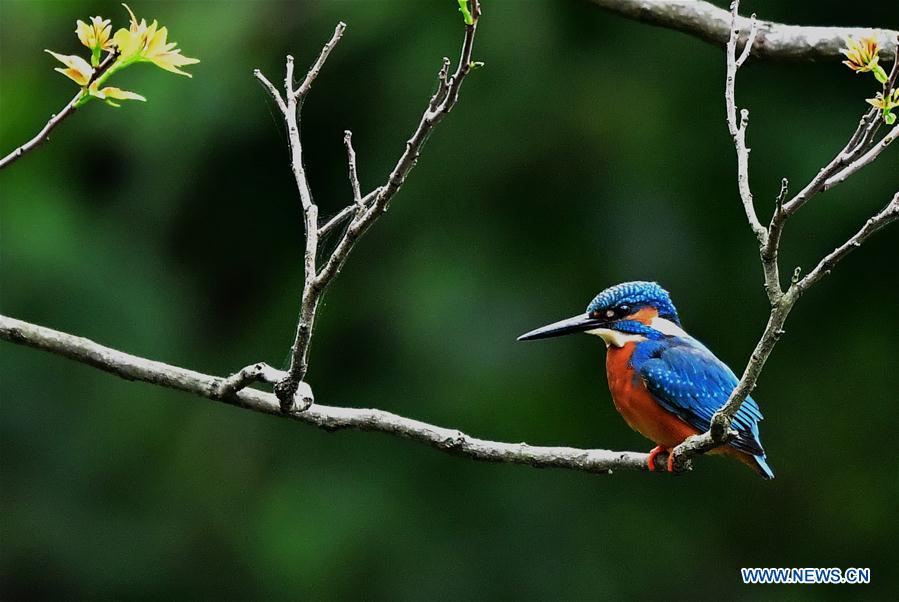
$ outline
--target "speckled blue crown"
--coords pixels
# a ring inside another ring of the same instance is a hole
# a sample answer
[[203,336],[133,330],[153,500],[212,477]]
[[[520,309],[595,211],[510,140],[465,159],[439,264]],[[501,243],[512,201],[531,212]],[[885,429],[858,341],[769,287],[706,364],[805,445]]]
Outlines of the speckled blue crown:
[[622,283],[605,289],[595,297],[587,307],[587,312],[603,311],[624,304],[630,305],[635,308],[650,306],[657,309],[660,317],[680,325],[679,317],[667,291],[655,282],[636,281]]

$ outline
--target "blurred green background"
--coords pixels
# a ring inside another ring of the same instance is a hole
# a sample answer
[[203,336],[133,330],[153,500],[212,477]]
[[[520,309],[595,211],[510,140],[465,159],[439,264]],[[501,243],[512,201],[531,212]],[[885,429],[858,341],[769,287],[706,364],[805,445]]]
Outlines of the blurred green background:
[[[4,598],[159,597],[449,599],[711,598],[885,598],[896,592],[899,472],[895,449],[899,275],[896,226],[879,234],[801,301],[756,390],[767,419],[761,429],[777,479],[766,483],[738,464],[710,457],[685,479],[629,473],[606,476],[471,462],[381,434],[326,432],[144,384],[135,384],[44,353],[2,342],[0,573]],[[598,290],[622,280],[656,279],[670,290],[687,327],[739,373],[768,315],[755,246],[738,201],[733,148],[724,124],[724,52],[686,35],[627,21],[580,1],[486,1],[474,58],[487,64],[466,81],[459,105],[435,133],[389,213],[360,243],[320,310],[309,376],[321,404],[376,407],[498,440],[637,450],[652,446],[627,428],[608,400],[600,341],[581,336],[523,345],[514,338],[526,330],[580,311]],[[333,214],[350,199],[341,132],[353,129],[364,188],[383,182],[431,94],[442,55],[456,58],[463,28],[452,0],[301,2],[135,2],[136,14],[161,20],[188,56],[201,58],[189,80],[140,64],[110,82],[149,97],[116,110],[92,102],[60,127],[50,142],[2,173],[2,312],[144,356],[220,375],[259,359],[283,367],[293,332],[301,282],[302,222],[276,108],[250,73],[257,67],[279,82],[286,52],[309,65],[340,19],[349,26],[305,104],[302,123],[308,172],[323,214]],[[877,87],[833,60],[815,65],[749,61],[738,80],[738,104],[751,109],[752,182],[765,220],[783,175],[798,189],[840,148]],[[116,2],[2,0],[0,10],[0,150],[5,153],[27,139],[76,91],[43,48],[78,53],[73,22],[98,13],[125,25],[126,13]],[[897,153],[891,150],[863,174],[817,200],[788,225],[783,264],[807,267],[886,203],[897,185]],[[899,26],[895,3],[783,2],[745,2],[763,18],[809,24]],[[740,566],[871,567],[871,586],[748,587],[740,585]]]

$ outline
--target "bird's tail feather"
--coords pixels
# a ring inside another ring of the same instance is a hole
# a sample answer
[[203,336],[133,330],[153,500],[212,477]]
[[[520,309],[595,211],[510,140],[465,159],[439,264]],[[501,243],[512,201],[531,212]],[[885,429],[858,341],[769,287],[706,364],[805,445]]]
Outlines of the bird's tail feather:
[[752,457],[754,466],[753,466],[762,477],[766,479],[775,479],[774,471],[770,468],[764,455],[756,455]]
[[775,477],[774,473],[767,462],[766,456],[762,454],[756,455],[747,453],[736,449],[730,445],[724,445],[711,451],[712,454],[721,454],[732,457],[747,465],[751,469],[764,478],[769,480]]

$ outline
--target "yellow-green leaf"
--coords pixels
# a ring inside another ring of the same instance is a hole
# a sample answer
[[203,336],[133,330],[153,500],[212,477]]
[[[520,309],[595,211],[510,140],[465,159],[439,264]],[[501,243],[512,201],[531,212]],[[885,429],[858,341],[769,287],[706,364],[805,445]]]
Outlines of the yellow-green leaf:
[[86,60],[76,55],[64,55],[48,50],[44,50],[68,67],[65,69],[59,68],[55,68],[55,70],[70,78],[81,86],[87,85],[94,72],[94,70]]

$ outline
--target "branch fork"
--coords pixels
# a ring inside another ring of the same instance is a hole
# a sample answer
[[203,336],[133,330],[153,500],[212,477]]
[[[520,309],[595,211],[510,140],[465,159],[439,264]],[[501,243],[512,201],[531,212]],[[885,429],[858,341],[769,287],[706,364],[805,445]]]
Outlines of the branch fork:
[[[674,471],[690,470],[691,458],[725,444],[736,434],[731,427],[734,418],[742,404],[754,389],[767,359],[784,332],[783,326],[789,314],[802,294],[831,271],[838,261],[863,243],[873,233],[899,218],[899,191],[895,194],[883,209],[866,221],[862,228],[820,261],[806,276],[800,278],[801,268],[795,268],[788,288],[784,292],[780,282],[778,256],[782,233],[788,219],[819,193],[840,183],[875,160],[899,134],[899,126],[895,127],[878,142],[874,140],[882,120],[877,110],[869,110],[860,120],[857,128],[843,148],[807,185],[788,201],[789,181],[783,177],[769,226],[763,226],[757,216],[749,183],[749,149],[744,142],[748,125],[748,110],[742,108],[738,122],[735,98],[735,83],[737,72],[749,57],[756,34],[757,25],[754,13],[750,19],[750,31],[741,53],[737,56],[736,51],[739,35],[739,0],[734,0],[731,5],[730,34],[726,48],[727,73],[725,87],[725,100],[728,128],[733,139],[737,156],[738,190],[750,228],[757,238],[764,277],[764,287],[771,306],[767,324],[736,387],[722,407],[713,415],[708,431],[690,437],[672,451]],[[899,76],[899,44],[895,44],[893,68],[885,87],[892,88]]]
[[[288,370],[275,385],[274,390],[284,413],[307,411],[313,401],[312,390],[305,381],[308,368],[309,352],[318,306],[325,291],[341,269],[358,240],[385,211],[418,159],[422,148],[430,132],[452,109],[458,100],[460,88],[472,65],[471,55],[480,11],[479,0],[471,0],[472,23],[466,25],[460,58],[456,70],[451,73],[451,62],[445,57],[438,73],[438,86],[402,154],[384,184],[363,195],[357,169],[357,158],[350,131],[343,132],[352,200],[347,206],[323,224],[319,223],[318,212],[304,167],[299,115],[303,101],[346,29],[346,25],[340,22],[298,87],[294,87],[294,58],[288,54],[286,58],[283,94],[257,69],[253,73],[278,106],[287,129],[291,168],[295,178],[303,214],[305,235],[304,282],[300,298],[300,308]],[[321,237],[347,222],[335,245],[319,260]]]

